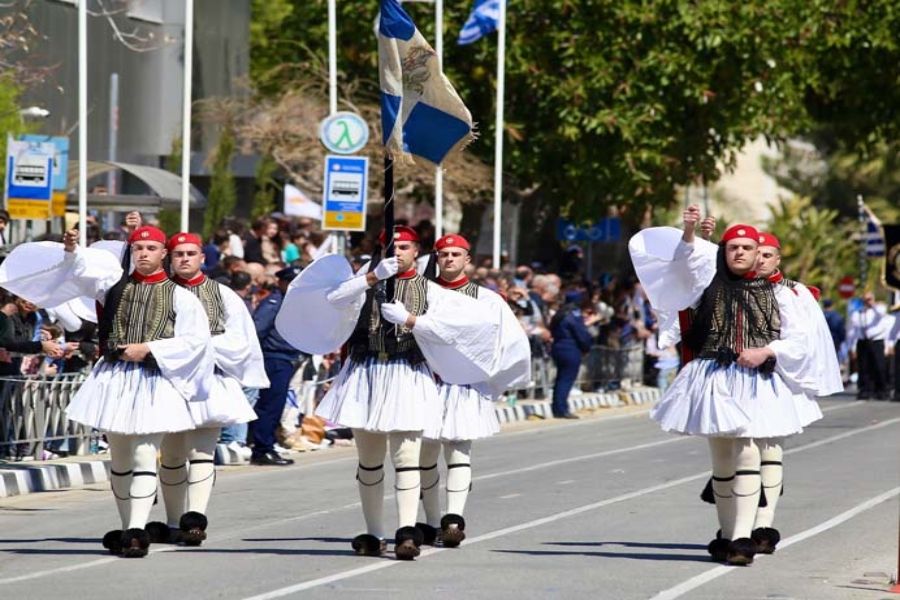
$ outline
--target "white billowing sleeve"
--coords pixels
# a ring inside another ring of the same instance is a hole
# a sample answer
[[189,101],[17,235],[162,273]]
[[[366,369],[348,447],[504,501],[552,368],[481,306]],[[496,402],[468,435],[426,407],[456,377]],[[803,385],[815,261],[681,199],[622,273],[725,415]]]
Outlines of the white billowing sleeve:
[[428,306],[426,314],[417,316],[413,332],[418,345],[430,366],[445,382],[457,384],[472,384],[488,382],[500,373],[502,316],[495,304],[479,301],[458,292],[447,290],[432,282],[428,282],[427,289]]
[[819,393],[818,375],[813,355],[809,350],[811,339],[806,321],[807,316],[797,296],[789,288],[779,285],[775,287],[775,296],[778,304],[781,327],[780,339],[772,341],[767,345],[775,352],[776,370],[795,393],[802,393],[813,396]]
[[0,287],[41,307],[54,307],[80,297],[87,297],[96,301],[103,301],[107,291],[119,281],[122,275],[122,268],[119,261],[111,253],[104,250],[78,247],[75,252],[65,252],[63,245],[55,242],[38,242],[18,245],[0,266]]
[[842,392],[844,388],[833,340],[822,310],[813,296],[805,286],[797,284],[796,289],[798,303],[804,311],[805,323],[808,328],[809,341],[818,385],[818,396],[825,396]]
[[497,397],[509,389],[525,386],[531,379],[531,347],[526,333],[518,319],[500,295],[485,288],[480,288],[478,300],[489,304],[495,310],[499,312],[500,318],[500,339],[498,360],[493,375],[487,383],[493,395]]
[[240,381],[243,387],[261,389],[268,388],[270,384],[265,372],[263,356],[252,318],[244,302],[236,293],[226,286],[219,284],[226,317],[225,330],[223,334],[212,336],[211,340],[215,355],[216,366],[228,375]]
[[369,288],[368,282],[366,277],[366,273],[360,268],[360,272],[339,284],[327,294],[327,301],[338,307],[349,307],[364,300],[364,294]]
[[718,246],[698,237],[689,245],[682,240],[683,231],[670,227],[655,227],[642,230],[633,236],[629,242],[629,250],[636,273],[654,309],[661,311],[676,312],[694,305],[715,276]]
[[201,401],[207,399],[212,380],[215,363],[215,355],[210,342],[210,334],[208,317],[199,299],[190,292],[177,286],[174,291],[174,305],[176,316],[173,337],[148,342],[152,355],[157,363],[163,376],[168,379],[186,401]]
[[[323,354],[336,351],[350,336],[358,320],[366,297],[362,286],[366,280],[364,276],[354,276],[349,263],[342,255],[331,254],[317,259],[303,270],[291,283],[275,321],[276,330],[295,348],[309,354]],[[342,286],[346,286],[343,291],[337,292]]]

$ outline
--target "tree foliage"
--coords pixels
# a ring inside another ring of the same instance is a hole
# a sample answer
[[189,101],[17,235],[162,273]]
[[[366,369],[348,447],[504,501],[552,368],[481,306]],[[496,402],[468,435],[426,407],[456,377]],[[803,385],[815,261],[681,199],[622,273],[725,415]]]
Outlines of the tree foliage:
[[[701,0],[689,3],[672,0],[514,0],[509,2],[506,117],[506,181],[522,188],[541,189],[541,196],[574,215],[594,214],[607,205],[667,205],[674,199],[676,186],[717,178],[743,144],[761,134],[777,140],[806,131],[818,123],[832,124],[839,144],[853,150],[872,147],[900,131],[896,107],[900,104],[900,54],[896,32],[900,30],[900,7],[890,0],[833,2],[828,0]],[[301,66],[323,76],[327,45],[325,0],[258,2],[254,3],[253,73],[262,90],[272,93],[295,79]],[[446,71],[480,124],[482,138],[471,150],[488,162],[493,154],[495,35],[466,47],[455,46],[454,38],[471,8],[471,2],[456,2],[445,6]],[[377,90],[376,45],[372,27],[378,0],[339,2],[339,65],[343,83],[355,82],[363,93]],[[434,39],[430,4],[406,4],[407,9],[427,38]]]
[[236,151],[236,142],[233,130],[226,126],[221,129],[219,139],[214,154],[211,158],[211,181],[207,205],[204,214],[203,237],[208,238],[219,225],[225,217],[233,213],[237,200],[237,193],[231,163]]

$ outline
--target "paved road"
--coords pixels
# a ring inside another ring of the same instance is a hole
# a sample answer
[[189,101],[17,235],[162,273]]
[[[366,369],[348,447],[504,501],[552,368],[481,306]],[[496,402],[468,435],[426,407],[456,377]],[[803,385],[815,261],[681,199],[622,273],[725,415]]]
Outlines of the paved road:
[[210,539],[199,549],[156,546],[144,560],[123,560],[105,554],[97,539],[115,525],[113,501],[105,485],[78,491],[37,494],[0,501],[0,598],[169,599],[357,598],[362,597],[532,598],[671,599],[897,599],[883,591],[896,567],[900,484],[900,403],[862,402],[842,397],[822,402],[826,418],[786,444],[786,488],[776,524],[785,538],[777,553],[748,568],[724,568],[709,562],[704,548],[716,529],[714,510],[697,499],[709,469],[704,441],[663,435],[644,413],[607,411],[602,417],[573,422],[529,424],[476,445],[476,478],[467,513],[469,538],[459,550],[429,549],[414,563],[352,556],[348,541],[363,529],[353,477],[355,461],[352,449],[341,449],[306,457],[291,469],[239,467],[221,471],[210,509]]

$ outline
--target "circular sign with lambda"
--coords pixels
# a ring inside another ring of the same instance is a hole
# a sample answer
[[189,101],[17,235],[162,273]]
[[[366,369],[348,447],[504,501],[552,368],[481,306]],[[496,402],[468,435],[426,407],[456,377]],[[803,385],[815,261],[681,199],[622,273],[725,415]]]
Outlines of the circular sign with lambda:
[[338,112],[321,121],[319,132],[320,141],[330,152],[338,154],[353,154],[365,147],[369,137],[369,129],[367,123],[360,115],[352,112]]

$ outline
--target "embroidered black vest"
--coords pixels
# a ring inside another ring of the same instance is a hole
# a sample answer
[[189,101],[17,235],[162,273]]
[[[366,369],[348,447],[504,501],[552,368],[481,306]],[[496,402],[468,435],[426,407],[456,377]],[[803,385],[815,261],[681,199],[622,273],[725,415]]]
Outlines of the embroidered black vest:
[[149,284],[129,280],[124,287],[112,320],[112,326],[107,345],[108,349],[114,349],[121,345],[147,342],[174,337],[175,323],[174,294],[177,285],[170,280]]
[[[384,360],[406,360],[414,364],[421,362],[425,359],[419,349],[411,330],[404,325],[395,325],[381,321],[381,304],[376,297],[375,289],[369,289],[367,293],[365,304],[355,329],[348,343],[351,356],[358,360],[374,357]],[[417,316],[425,314],[427,310],[427,280],[422,276],[418,274],[405,279],[396,278],[395,299],[403,304],[410,314]]]
[[216,336],[224,333],[226,320],[224,304],[219,283],[206,277],[203,282],[197,285],[183,287],[196,296],[200,300],[207,315],[210,328],[211,335]]

